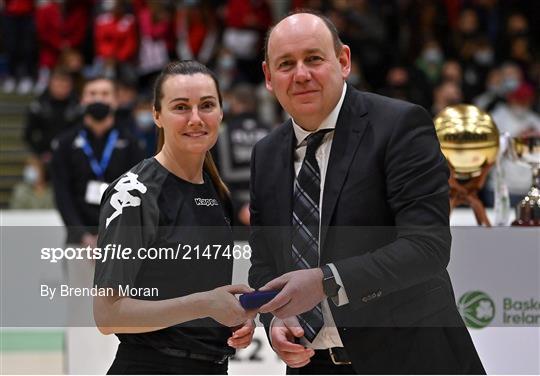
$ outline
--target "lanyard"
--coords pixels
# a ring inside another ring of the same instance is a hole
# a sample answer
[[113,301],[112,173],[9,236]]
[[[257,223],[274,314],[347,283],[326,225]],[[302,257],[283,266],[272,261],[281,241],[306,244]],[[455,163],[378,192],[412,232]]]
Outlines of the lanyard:
[[119,136],[119,133],[117,129],[112,130],[107,138],[106,145],[104,149],[101,161],[98,163],[94,154],[93,150],[88,141],[88,138],[86,130],[82,130],[78,133],[84,142],[82,148],[90,163],[92,169],[94,173],[98,179],[102,180],[105,172],[108,166],[115,146]]

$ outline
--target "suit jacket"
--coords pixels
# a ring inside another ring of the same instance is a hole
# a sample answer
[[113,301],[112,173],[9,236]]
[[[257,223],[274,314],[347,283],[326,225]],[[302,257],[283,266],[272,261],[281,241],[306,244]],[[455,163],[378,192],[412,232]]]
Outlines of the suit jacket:
[[[339,307],[330,302],[331,310],[346,350],[358,372],[390,373],[403,372],[482,373],[483,369],[468,333],[457,311],[451,283],[446,270],[450,255],[451,237],[449,229],[448,165],[441,152],[431,117],[423,108],[409,103],[355,90],[349,86],[335,128],[323,194],[320,242],[320,264],[332,263],[337,267],[350,303]],[[290,238],[294,173],[293,158],[295,138],[290,119],[256,145],[252,154],[251,177],[251,230],[252,264],[249,274],[250,285],[257,288],[292,269]],[[272,316],[260,315],[267,328]]]

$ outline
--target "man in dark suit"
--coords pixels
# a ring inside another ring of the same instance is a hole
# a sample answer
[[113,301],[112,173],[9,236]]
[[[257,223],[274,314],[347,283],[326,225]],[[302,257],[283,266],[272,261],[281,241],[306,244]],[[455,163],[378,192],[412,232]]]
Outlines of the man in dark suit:
[[288,373],[308,374],[321,373],[484,373],[484,369],[456,308],[451,284],[446,268],[449,261],[451,240],[449,229],[448,168],[439,146],[431,118],[421,107],[353,89],[344,82],[350,71],[350,48],[341,43],[334,25],[324,17],[309,13],[297,13],[284,18],[269,33],[263,67],[267,87],[292,117],[255,146],[252,156],[251,189],[252,265],[249,276],[251,286],[265,290],[281,290],[278,296],[261,308],[261,317],[275,352],[288,364]]

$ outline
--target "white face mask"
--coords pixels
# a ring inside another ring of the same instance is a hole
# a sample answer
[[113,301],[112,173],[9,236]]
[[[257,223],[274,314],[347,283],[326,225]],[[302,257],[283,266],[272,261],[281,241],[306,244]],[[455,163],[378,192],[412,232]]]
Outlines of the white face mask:
[[37,169],[35,167],[31,166],[25,166],[23,170],[23,180],[27,183],[31,185],[33,185],[37,182],[39,177],[39,173]]
[[503,78],[502,84],[501,86],[504,93],[508,93],[513,91],[517,89],[518,88],[520,84],[519,80],[518,80],[514,78],[505,78],[504,80]]
[[494,59],[493,52],[494,51],[488,50],[483,50],[479,51],[474,54],[474,58],[477,63],[481,65],[488,65],[492,64]]
[[426,50],[425,50],[423,54],[423,59],[427,61],[428,63],[437,64],[441,62],[442,62],[443,56],[440,50],[436,48],[430,48]]
[[154,121],[153,116],[151,111],[140,111],[135,114],[135,118],[138,129],[145,131],[151,129],[154,125]]

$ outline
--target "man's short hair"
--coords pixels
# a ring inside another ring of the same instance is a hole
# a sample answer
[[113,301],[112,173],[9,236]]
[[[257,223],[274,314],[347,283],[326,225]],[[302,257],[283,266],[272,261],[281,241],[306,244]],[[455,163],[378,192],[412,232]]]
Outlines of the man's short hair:
[[286,18],[298,14],[311,14],[317,17],[322,20],[331,34],[336,55],[337,57],[341,51],[343,44],[339,36],[338,30],[331,20],[328,17],[317,11],[312,9],[300,8],[290,12],[284,17],[271,27],[268,30],[265,37],[264,46],[264,51],[265,61],[269,62],[268,61],[268,44],[271,33],[277,24]]
[[109,81],[113,87],[115,91],[117,87],[117,81],[109,77],[102,75],[96,75],[90,77],[85,80],[82,89],[82,91],[91,83],[102,80]]

